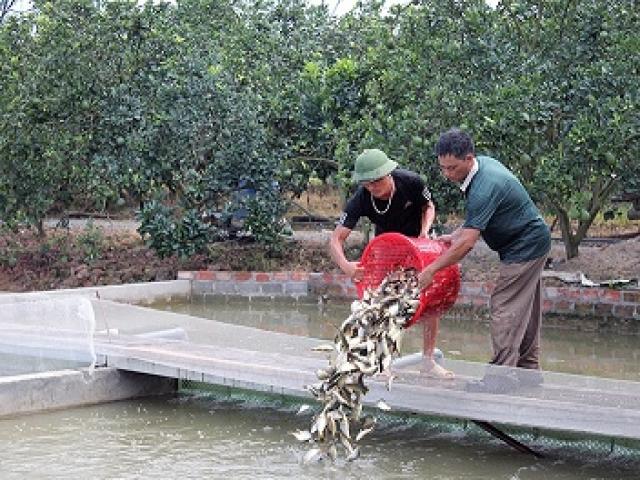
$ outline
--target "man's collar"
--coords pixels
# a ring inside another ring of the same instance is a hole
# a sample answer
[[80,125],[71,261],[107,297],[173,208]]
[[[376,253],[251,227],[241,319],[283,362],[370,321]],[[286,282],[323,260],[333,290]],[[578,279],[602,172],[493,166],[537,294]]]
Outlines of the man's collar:
[[471,182],[471,181],[475,175],[478,171],[478,167],[479,169],[477,158],[474,157],[474,161],[473,165],[465,179],[461,185],[460,188],[462,192],[466,192],[466,190]]

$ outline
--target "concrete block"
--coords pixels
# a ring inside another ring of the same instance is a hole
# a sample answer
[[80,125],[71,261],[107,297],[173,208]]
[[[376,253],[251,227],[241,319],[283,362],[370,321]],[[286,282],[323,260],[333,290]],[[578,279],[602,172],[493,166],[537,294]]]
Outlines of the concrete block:
[[93,371],[88,369],[78,370],[64,370],[13,376],[0,378],[0,416],[21,414],[51,409],[65,408],[83,405],[94,404],[157,394],[164,394],[176,391],[177,383],[175,379],[122,371],[112,368],[98,368]]
[[284,290],[287,295],[298,296],[305,296],[309,294],[309,290],[307,282],[299,282],[289,281],[284,286]]
[[197,295],[205,294],[213,292],[213,282],[209,281],[196,281],[198,280],[192,282],[192,294]]
[[217,294],[228,295],[233,295],[237,294],[236,284],[233,282],[214,282],[212,285],[213,289],[213,293]]
[[236,284],[236,290],[238,294],[246,296],[256,296],[264,294],[262,290],[263,285],[252,281],[246,281],[244,282],[240,282]]
[[260,285],[262,294],[268,296],[282,296],[284,292],[283,285],[282,283],[264,283]]

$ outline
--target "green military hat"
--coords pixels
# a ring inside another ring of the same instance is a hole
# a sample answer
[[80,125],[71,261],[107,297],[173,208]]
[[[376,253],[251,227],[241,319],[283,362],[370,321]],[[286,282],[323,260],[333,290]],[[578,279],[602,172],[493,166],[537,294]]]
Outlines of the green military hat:
[[376,180],[383,177],[388,174],[398,166],[397,162],[390,160],[384,152],[378,149],[366,149],[356,158],[354,171],[352,177],[353,182],[364,182]]

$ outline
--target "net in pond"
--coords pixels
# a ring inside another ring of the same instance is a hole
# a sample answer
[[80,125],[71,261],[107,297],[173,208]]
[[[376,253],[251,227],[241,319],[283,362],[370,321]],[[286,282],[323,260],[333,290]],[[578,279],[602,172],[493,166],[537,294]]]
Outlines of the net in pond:
[[[617,465],[627,465],[634,468],[640,467],[640,440],[591,435],[577,432],[570,432],[500,424],[494,424],[502,431],[542,454],[544,458],[552,462],[567,460],[575,460],[584,465],[613,462]],[[421,415],[405,412],[389,412],[383,413],[372,407],[366,407],[364,412],[374,414],[378,420],[376,438],[366,442],[365,455],[376,455],[374,444],[383,444],[388,441],[414,443],[416,439],[435,438],[444,443],[461,443],[472,448],[474,444],[499,451],[507,448],[500,440],[492,436],[470,420],[443,416]],[[279,394],[251,391],[225,385],[217,385],[191,380],[181,379],[179,383],[180,401],[185,403],[202,402],[212,401],[218,404],[251,409],[270,409],[285,412],[287,416],[301,411],[301,407],[307,406],[308,399]],[[308,418],[316,412],[317,407],[300,414],[300,418]]]
[[93,336],[95,329],[95,320],[93,308],[89,300],[83,297],[63,296],[49,296],[42,294],[22,294],[0,296],[0,356],[3,360],[0,375],[11,375],[40,372],[64,368],[94,366],[96,359]]

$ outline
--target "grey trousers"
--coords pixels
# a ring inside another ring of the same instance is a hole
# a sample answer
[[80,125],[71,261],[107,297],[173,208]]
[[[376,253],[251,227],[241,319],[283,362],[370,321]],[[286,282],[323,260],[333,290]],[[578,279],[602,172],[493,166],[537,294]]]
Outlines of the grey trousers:
[[547,256],[545,255],[537,259],[521,263],[501,264],[499,275],[490,301],[491,317],[491,335],[493,350],[493,357],[490,364],[533,369],[539,369],[540,331],[542,316],[542,282],[541,275]]

